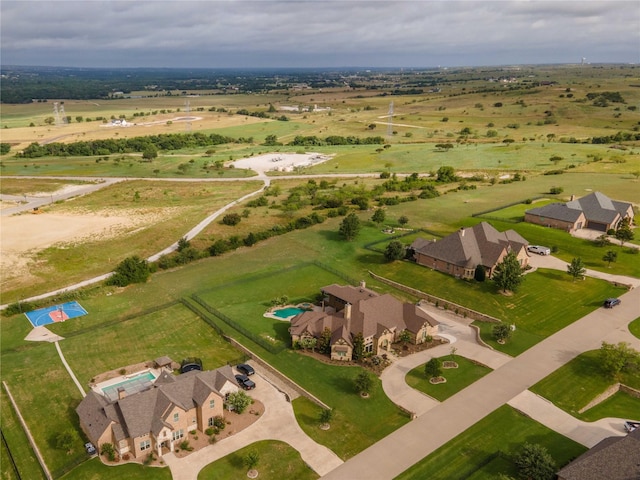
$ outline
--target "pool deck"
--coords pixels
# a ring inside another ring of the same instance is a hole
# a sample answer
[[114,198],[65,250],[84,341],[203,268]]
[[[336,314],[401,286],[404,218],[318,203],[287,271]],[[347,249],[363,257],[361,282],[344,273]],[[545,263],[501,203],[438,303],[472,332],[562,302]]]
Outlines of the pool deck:
[[[146,369],[124,375],[119,376],[97,384],[91,386],[91,388],[94,392],[103,396],[111,400],[113,400],[104,390],[119,384],[136,378],[146,373],[151,373],[155,377],[154,380],[158,378],[161,372],[161,369],[148,368]],[[131,394],[131,391],[126,393]],[[151,385],[154,382],[150,382]]]

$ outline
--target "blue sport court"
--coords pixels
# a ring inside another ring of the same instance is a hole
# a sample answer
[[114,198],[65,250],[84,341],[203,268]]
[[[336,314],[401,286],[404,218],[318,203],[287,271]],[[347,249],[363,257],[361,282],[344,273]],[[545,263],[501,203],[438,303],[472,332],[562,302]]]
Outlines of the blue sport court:
[[62,304],[44,308],[25,313],[26,316],[30,322],[34,327],[42,326],[56,322],[64,322],[65,320],[82,316],[89,314],[78,302],[73,301]]

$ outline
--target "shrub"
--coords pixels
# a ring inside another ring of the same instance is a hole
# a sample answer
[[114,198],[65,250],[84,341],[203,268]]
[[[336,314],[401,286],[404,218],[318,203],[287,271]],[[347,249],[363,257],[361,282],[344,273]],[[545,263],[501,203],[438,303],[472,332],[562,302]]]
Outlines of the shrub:
[[111,285],[123,287],[133,283],[145,283],[152,272],[147,261],[137,256],[133,256],[127,258],[120,263],[116,268],[114,275],[107,280],[107,285]]
[[233,407],[233,410],[239,414],[243,413],[249,405],[253,404],[253,400],[243,391],[238,391],[230,394],[227,400],[227,404]]
[[549,193],[555,195],[563,193],[564,190],[563,187],[555,187],[555,186],[550,188]]
[[180,442],[180,449],[184,451],[193,451],[194,448],[191,446],[188,440],[187,440]]
[[233,214],[228,214],[223,217],[222,222],[224,224],[230,226],[234,226],[240,223],[241,219],[240,215],[236,213],[231,213]]
[[214,418],[214,426],[220,430],[224,430],[224,429],[226,425],[224,418],[221,416],[219,415]]
[[109,443],[103,443],[101,447],[101,454],[105,456],[106,456],[109,461],[115,461],[116,457],[116,453],[113,444]]

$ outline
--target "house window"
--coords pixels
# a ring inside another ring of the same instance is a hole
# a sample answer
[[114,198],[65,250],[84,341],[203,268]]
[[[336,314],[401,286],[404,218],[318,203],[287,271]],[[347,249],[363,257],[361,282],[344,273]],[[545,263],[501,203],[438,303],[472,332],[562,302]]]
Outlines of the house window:
[[215,406],[215,400],[211,399],[213,400],[210,400],[209,404],[209,408],[214,408]]
[[150,448],[150,440],[145,440],[141,442],[140,443],[140,450],[143,451]]
[[174,413],[173,418],[173,422],[178,422],[179,420],[179,413]]
[[208,420],[208,427],[213,427],[214,425],[214,419],[215,418],[211,417]]
[[179,429],[181,430],[174,431],[172,437],[174,441],[178,440],[184,437],[184,434],[183,429]]

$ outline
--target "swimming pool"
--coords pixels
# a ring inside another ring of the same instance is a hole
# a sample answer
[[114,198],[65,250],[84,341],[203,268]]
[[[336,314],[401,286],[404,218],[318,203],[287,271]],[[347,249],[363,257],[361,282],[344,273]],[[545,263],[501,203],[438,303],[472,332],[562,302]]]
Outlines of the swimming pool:
[[287,319],[294,316],[299,314],[305,311],[304,309],[293,307],[288,307],[281,309],[275,310],[271,313],[277,317],[283,319]]
[[118,390],[123,387],[127,395],[130,395],[148,389],[152,385],[156,378],[149,370],[138,374],[123,381],[102,388],[104,395],[113,401],[118,399]]

